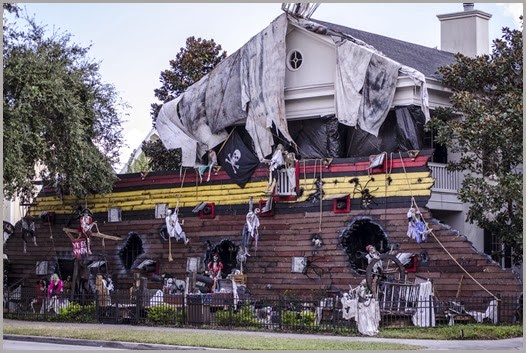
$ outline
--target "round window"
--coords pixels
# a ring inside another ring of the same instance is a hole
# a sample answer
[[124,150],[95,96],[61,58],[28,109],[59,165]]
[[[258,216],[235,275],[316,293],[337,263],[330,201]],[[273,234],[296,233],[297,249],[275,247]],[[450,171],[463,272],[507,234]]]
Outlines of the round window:
[[303,60],[303,56],[302,55],[299,51],[295,50],[294,50],[289,53],[288,58],[287,64],[289,69],[294,71],[299,69],[302,64]]

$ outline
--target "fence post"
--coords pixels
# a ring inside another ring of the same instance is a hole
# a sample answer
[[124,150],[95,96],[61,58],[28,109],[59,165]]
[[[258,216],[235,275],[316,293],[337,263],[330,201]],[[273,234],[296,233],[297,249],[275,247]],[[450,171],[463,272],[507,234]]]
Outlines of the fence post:
[[496,306],[497,304],[496,316],[497,314],[496,322],[499,323],[501,322],[501,314],[502,306],[503,302],[501,300],[501,296],[499,292],[496,296],[497,298]]
[[429,298],[429,302],[428,300],[429,305],[428,309],[429,321],[429,326],[433,326],[432,324],[433,312],[433,297],[430,293]]
[[99,322],[100,324],[101,320],[100,309],[98,297],[98,290],[96,290],[94,294],[95,294],[95,300],[96,312],[96,316],[97,322]]

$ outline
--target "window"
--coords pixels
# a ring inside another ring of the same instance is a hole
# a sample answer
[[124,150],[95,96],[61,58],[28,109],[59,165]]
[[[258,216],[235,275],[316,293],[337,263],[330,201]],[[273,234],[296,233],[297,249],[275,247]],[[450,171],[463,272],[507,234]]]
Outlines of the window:
[[115,208],[110,208],[108,211],[108,222],[120,222],[121,220],[121,208],[113,207]]
[[156,204],[155,211],[155,218],[165,218],[168,209],[168,205],[163,203],[164,204]]
[[484,230],[484,252],[491,256],[492,260],[496,261],[503,268],[512,268],[511,252],[511,248],[503,243],[499,238],[499,237],[493,234],[489,231]]
[[287,63],[288,68],[292,71],[295,71],[299,69],[302,64],[303,60],[303,56],[299,51],[295,50],[294,50],[289,53]]
[[430,161],[436,163],[448,164],[447,147],[437,142],[436,141],[436,129],[424,132],[424,148],[434,149],[434,152]]
[[140,237],[137,233],[131,232],[125,245],[120,252],[119,255],[120,258],[124,267],[129,270],[132,266],[137,257],[143,253],[143,246],[142,241]]

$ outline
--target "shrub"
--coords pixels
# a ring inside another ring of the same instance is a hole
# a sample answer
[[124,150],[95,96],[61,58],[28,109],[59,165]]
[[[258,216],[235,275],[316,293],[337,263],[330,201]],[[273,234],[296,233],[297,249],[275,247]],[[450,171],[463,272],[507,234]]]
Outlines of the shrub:
[[61,308],[59,312],[54,321],[79,322],[94,322],[96,317],[96,307],[94,303],[86,305],[82,305],[73,302],[65,307]]
[[178,322],[183,322],[183,312],[172,305],[158,305],[149,308],[147,313],[147,317],[152,323],[159,324],[166,324]]
[[223,325],[244,326],[254,326],[258,325],[254,311],[254,308],[251,306],[242,306],[238,312],[222,311],[217,311],[216,313],[215,320],[218,324]]
[[316,322],[315,317],[315,313],[311,312],[284,311],[282,314],[282,323],[284,326],[299,327],[311,327],[315,326]]

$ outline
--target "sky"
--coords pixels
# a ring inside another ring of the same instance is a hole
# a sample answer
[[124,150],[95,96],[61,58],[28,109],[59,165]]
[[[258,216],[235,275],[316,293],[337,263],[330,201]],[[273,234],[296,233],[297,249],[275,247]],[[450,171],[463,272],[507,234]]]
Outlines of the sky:
[[[229,54],[234,52],[283,13],[279,2],[271,3],[18,3],[42,25],[46,25],[50,33],[54,31],[66,32],[72,35],[72,42],[85,46],[92,45],[88,55],[100,64],[101,81],[114,85],[119,95],[130,107],[123,122],[125,146],[121,152],[121,162],[115,169],[119,171],[134,149],[138,147],[151,129],[150,104],[158,102],[154,95],[154,90],[160,87],[160,72],[169,68],[169,61],[175,57],[190,36],[213,40]],[[463,11],[462,3],[322,3],[314,13],[313,18],[426,46],[440,48],[440,23],[435,15]],[[489,40],[501,37],[503,27],[520,30],[519,17],[523,10],[523,3],[476,3],[474,8],[492,14],[489,24]]]

